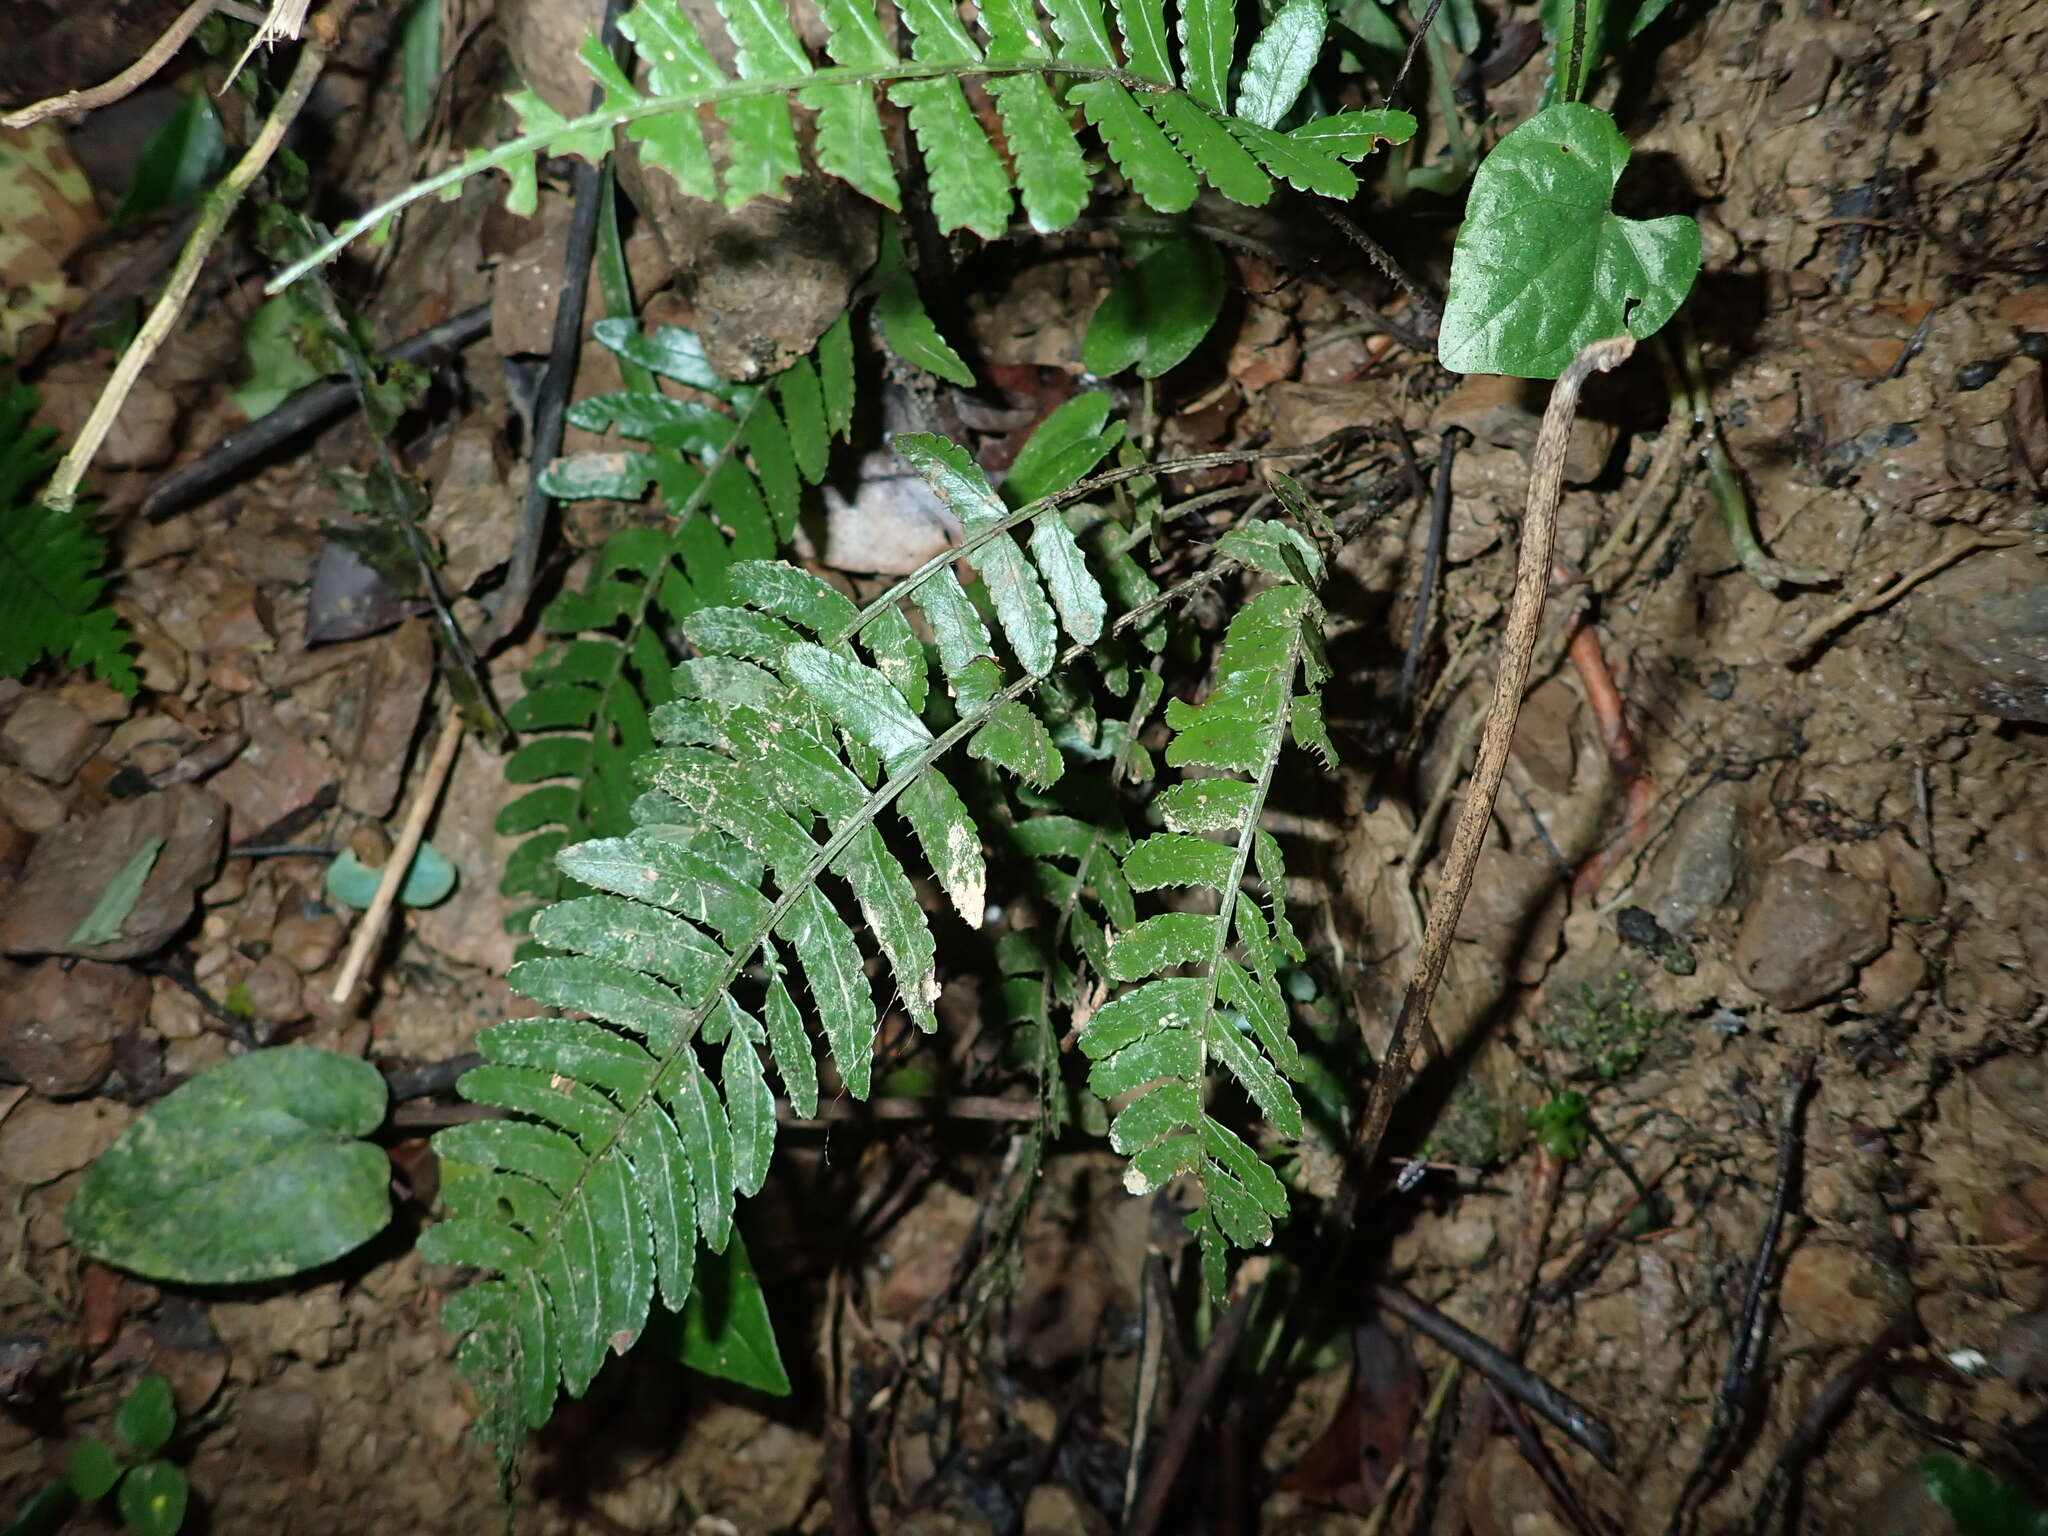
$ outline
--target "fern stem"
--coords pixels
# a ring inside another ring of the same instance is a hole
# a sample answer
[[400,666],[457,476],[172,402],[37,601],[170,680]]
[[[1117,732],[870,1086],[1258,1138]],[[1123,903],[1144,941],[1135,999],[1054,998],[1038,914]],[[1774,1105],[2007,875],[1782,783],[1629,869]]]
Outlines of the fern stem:
[[606,132],[625,124],[749,99],[794,95],[800,91],[837,85],[880,86],[909,81],[1026,75],[1055,75],[1082,81],[1112,81],[1140,94],[1166,94],[1171,88],[1120,69],[1046,59],[1022,61],[897,61],[885,66],[863,68],[825,67],[800,77],[743,80],[688,94],[650,97],[627,105],[608,107],[516,138],[472,155],[434,175],[400,190],[336,230],[331,237],[269,281],[264,291],[272,297],[314,268],[332,259],[349,244],[415,202],[447,190],[484,171],[503,168],[589,133]]

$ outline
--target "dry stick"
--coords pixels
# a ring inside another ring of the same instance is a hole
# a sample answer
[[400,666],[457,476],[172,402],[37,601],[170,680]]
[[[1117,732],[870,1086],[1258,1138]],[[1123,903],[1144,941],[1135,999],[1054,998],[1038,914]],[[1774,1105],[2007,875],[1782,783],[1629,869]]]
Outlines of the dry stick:
[[203,269],[206,257],[245,193],[281,145],[288,128],[309,97],[328,54],[341,35],[341,24],[356,0],[340,0],[316,18],[286,86],[258,134],[242,158],[210,195],[165,289],[111,375],[82,430],[60,464],[43,499],[53,511],[68,512],[75,504],[79,485],[148,362],[170,334]]
[[2024,534],[1976,534],[1961,538],[1922,564],[1882,588],[1863,597],[1846,600],[1814,620],[1792,640],[1780,658],[1787,663],[1797,663],[1826,638],[1855,619],[1889,605],[1922,582],[1969,555],[1989,548],[2006,547],[2026,542]]
[[1187,1382],[1173,1417],[1161,1439],[1155,1463],[1145,1481],[1143,1493],[1125,1529],[1125,1536],[1153,1536],[1164,1516],[1202,1418],[1221,1383],[1243,1333],[1271,1260],[1260,1254],[1244,1262],[1234,1280],[1232,1299],[1193,1377]]
[[1910,1308],[1897,1316],[1848,1366],[1830,1380],[1800,1419],[1774,1465],[1750,1521],[1751,1536],[1764,1536],[1801,1465],[1812,1455],[1827,1432],[1848,1409],[1854,1399],[1897,1350],[1917,1340],[1921,1331],[1918,1315]]
[[399,836],[370,905],[356,929],[342,972],[332,991],[332,1002],[347,1005],[367,964],[425,833],[425,828],[451,770],[465,730],[460,710],[451,707]]
[[1798,1168],[1800,1145],[1800,1111],[1814,1074],[1815,1053],[1802,1050],[1787,1064],[1782,1078],[1776,1177],[1769,1215],[1759,1239],[1741,1315],[1724,1370],[1712,1420],[1697,1462],[1686,1480],[1665,1530],[1671,1536],[1691,1526],[1693,1514],[1720,1478],[1768,1335],[1771,1311],[1765,1304],[1769,1278],[1777,1264],[1777,1249]]
[[218,8],[213,0],[194,0],[136,62],[99,86],[67,92],[31,104],[0,117],[0,129],[20,130],[53,116],[96,108],[123,99],[153,77],[171,59],[203,21]]
[[1374,1283],[1368,1288],[1372,1301],[1429,1339],[1472,1370],[1499,1384],[1506,1394],[1531,1409],[1611,1470],[1615,1464],[1615,1449],[1611,1432],[1587,1409],[1476,1334],[1402,1288],[1386,1283]]
[[1455,827],[1440,884],[1430,906],[1423,945],[1355,1140],[1355,1169],[1360,1177],[1372,1164],[1394,1109],[1406,1087],[1435,992],[1441,980],[1501,782],[1539,632],[1553,556],[1556,512],[1561,490],[1567,439],[1581,389],[1592,373],[1612,370],[1634,354],[1635,338],[1624,336],[1591,343],[1564,371],[1553,388],[1535,446],[1517,569],[1493,697],[1469,789]]

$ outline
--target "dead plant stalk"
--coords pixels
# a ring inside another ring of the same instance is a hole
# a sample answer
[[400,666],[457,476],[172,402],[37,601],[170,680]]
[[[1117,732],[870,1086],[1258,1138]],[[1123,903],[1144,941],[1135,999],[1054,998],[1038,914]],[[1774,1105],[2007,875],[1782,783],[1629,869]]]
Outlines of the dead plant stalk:
[[1535,445],[1517,567],[1494,690],[1468,791],[1462,804],[1439,885],[1430,905],[1423,941],[1394,1031],[1359,1126],[1357,1170],[1369,1170],[1392,1113],[1413,1071],[1414,1059],[1469,890],[1502,779],[1539,633],[1551,569],[1567,439],[1583,384],[1593,373],[1611,371],[1634,354],[1636,339],[1625,335],[1590,343],[1563,372],[1553,388]]

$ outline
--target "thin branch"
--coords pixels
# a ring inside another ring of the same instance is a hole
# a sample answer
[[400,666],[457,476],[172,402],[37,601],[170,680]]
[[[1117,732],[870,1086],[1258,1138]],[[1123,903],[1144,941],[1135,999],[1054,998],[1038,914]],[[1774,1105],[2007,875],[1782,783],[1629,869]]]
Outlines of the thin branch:
[[333,1003],[346,1005],[354,993],[424,836],[426,823],[438,802],[464,734],[464,719],[459,709],[450,708],[392,853],[386,864],[371,904],[358,924],[341,972],[330,994]]
[[114,370],[85,425],[58,468],[44,498],[53,510],[69,512],[75,506],[79,485],[148,362],[170,334],[194,288],[211,249],[243,197],[281,145],[289,127],[308,98],[356,0],[338,0],[316,18],[286,86],[248,151],[206,199],[203,212],[161,296]]
[[1360,1174],[1372,1165],[1396,1104],[1405,1090],[1471,883],[1504,771],[1540,629],[1552,559],[1567,440],[1581,390],[1591,373],[1613,370],[1635,352],[1635,338],[1624,336],[1591,343],[1563,372],[1552,391],[1535,446],[1515,584],[1510,603],[1494,694],[1474,769],[1428,918],[1423,945],[1354,1140],[1355,1168]]
[[1508,1395],[1546,1420],[1610,1470],[1616,1465],[1612,1434],[1590,1411],[1485,1340],[1398,1286],[1377,1282],[1370,1287],[1371,1299],[1479,1374],[1496,1383]]
[[51,117],[94,109],[125,98],[153,77],[167,64],[204,20],[218,8],[214,0],[193,0],[138,60],[101,85],[62,93],[0,116],[0,129],[19,130]]
[[1777,1250],[1800,1159],[1800,1111],[1813,1078],[1815,1053],[1803,1050],[1785,1068],[1781,1086],[1777,1170],[1770,1212],[1760,1235],[1736,1333],[1731,1345],[1709,1430],[1697,1460],[1682,1489],[1665,1531],[1670,1536],[1690,1527],[1693,1514],[1719,1481],[1751,1388],[1769,1330],[1771,1311],[1765,1304],[1770,1277],[1777,1265]]

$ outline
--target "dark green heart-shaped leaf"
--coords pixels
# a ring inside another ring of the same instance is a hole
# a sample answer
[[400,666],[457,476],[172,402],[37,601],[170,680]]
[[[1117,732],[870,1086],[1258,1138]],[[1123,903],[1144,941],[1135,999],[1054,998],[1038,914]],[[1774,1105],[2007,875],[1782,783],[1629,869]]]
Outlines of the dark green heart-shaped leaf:
[[1503,138],[1477,171],[1454,253],[1449,293],[1439,339],[1440,361],[1452,371],[1553,379],[1592,341],[1624,333],[1645,339],[1669,320],[1692,286],[1701,258],[1697,223],[1683,215],[1638,222],[1612,212],[1612,192],[1629,158],[1629,148],[1607,113],[1577,103],[1547,109]]
[[388,1163],[381,1150],[358,1140],[381,1124],[389,1098],[381,1075],[365,1062],[302,1046],[285,1046],[238,1057],[174,1091],[138,1119],[91,1168],[65,1216],[75,1246],[96,1259],[150,1278],[198,1284],[240,1283],[295,1274],[348,1253],[389,1222]]
[[1217,318],[1225,293],[1222,257],[1214,245],[1199,238],[1180,237],[1168,240],[1119,280],[1096,310],[1084,340],[1083,361],[1091,374],[1106,378],[1134,365],[1142,378],[1157,378],[1185,359],[1205,337]]

